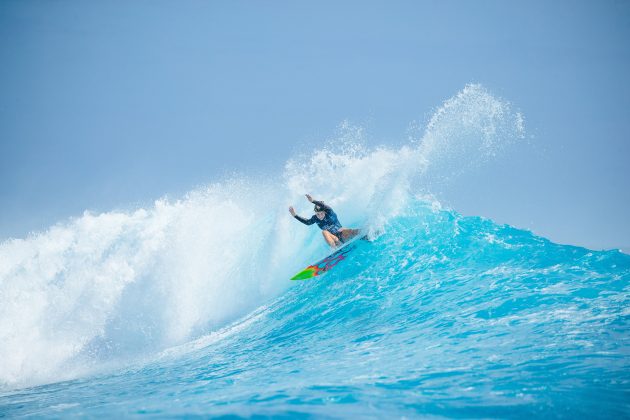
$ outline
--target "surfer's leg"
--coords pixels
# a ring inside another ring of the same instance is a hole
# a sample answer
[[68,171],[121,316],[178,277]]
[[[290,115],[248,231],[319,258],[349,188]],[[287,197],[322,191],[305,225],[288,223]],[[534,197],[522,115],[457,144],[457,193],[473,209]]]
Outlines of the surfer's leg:
[[340,228],[342,229],[339,229],[340,234],[344,242],[354,237],[359,233],[359,229],[344,228]]
[[329,245],[334,248],[335,247],[340,245],[341,243],[338,237],[326,230],[322,230],[322,235],[323,233],[324,238]]

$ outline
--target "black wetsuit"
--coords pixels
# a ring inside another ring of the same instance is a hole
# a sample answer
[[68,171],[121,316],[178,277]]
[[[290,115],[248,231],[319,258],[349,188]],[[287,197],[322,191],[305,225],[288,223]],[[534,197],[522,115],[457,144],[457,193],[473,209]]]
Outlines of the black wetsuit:
[[325,213],[325,217],[320,220],[315,214],[309,219],[304,218],[298,215],[294,216],[296,219],[306,225],[311,225],[315,223],[321,228],[319,229],[325,230],[331,233],[336,236],[343,241],[342,236],[339,231],[342,227],[341,223],[340,223],[336,214],[331,207],[327,205],[320,201],[313,200],[312,202],[321,208]]

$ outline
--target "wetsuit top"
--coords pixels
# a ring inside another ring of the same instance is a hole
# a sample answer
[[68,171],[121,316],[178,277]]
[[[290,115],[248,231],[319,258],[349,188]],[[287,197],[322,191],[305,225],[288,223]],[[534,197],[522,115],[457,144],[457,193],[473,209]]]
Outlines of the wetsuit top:
[[327,205],[320,201],[313,200],[312,202],[320,207],[325,212],[325,216],[321,221],[315,214],[309,219],[304,218],[298,215],[294,216],[296,219],[306,225],[311,225],[315,223],[323,230],[326,230],[334,235],[339,235],[339,230],[342,226],[338,219],[336,214],[331,207]]

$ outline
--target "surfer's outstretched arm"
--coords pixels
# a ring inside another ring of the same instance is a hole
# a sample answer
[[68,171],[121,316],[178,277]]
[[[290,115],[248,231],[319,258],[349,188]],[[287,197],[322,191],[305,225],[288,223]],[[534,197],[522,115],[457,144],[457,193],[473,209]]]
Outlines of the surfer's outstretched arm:
[[304,218],[296,214],[294,217],[296,219],[302,223],[306,225],[311,225],[316,222],[315,221],[313,218],[309,219]]
[[289,211],[293,217],[302,223],[306,225],[310,225],[314,223],[315,223],[315,221],[314,217],[312,217],[309,219],[304,218],[296,214],[296,213],[293,207],[289,207]]
[[311,195],[307,194],[305,195],[307,199],[307,200],[314,204],[315,204],[320,207],[327,211],[332,209],[330,206],[326,205],[323,201],[315,200],[313,199]]

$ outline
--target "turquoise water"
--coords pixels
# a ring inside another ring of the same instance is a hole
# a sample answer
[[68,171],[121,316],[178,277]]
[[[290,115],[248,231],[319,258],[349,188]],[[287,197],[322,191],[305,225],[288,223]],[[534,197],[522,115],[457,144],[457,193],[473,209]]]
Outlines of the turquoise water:
[[363,244],[326,276],[310,281],[292,283],[283,293],[228,326],[130,367],[72,380],[6,392],[0,397],[0,414],[7,416],[67,416],[196,415],[367,417],[499,417],[522,418],[531,416],[621,418],[630,415],[629,315],[630,257],[617,251],[596,252],[577,247],[556,244],[528,232],[475,217],[463,217],[452,211],[433,210],[419,200],[387,223],[381,235]]

